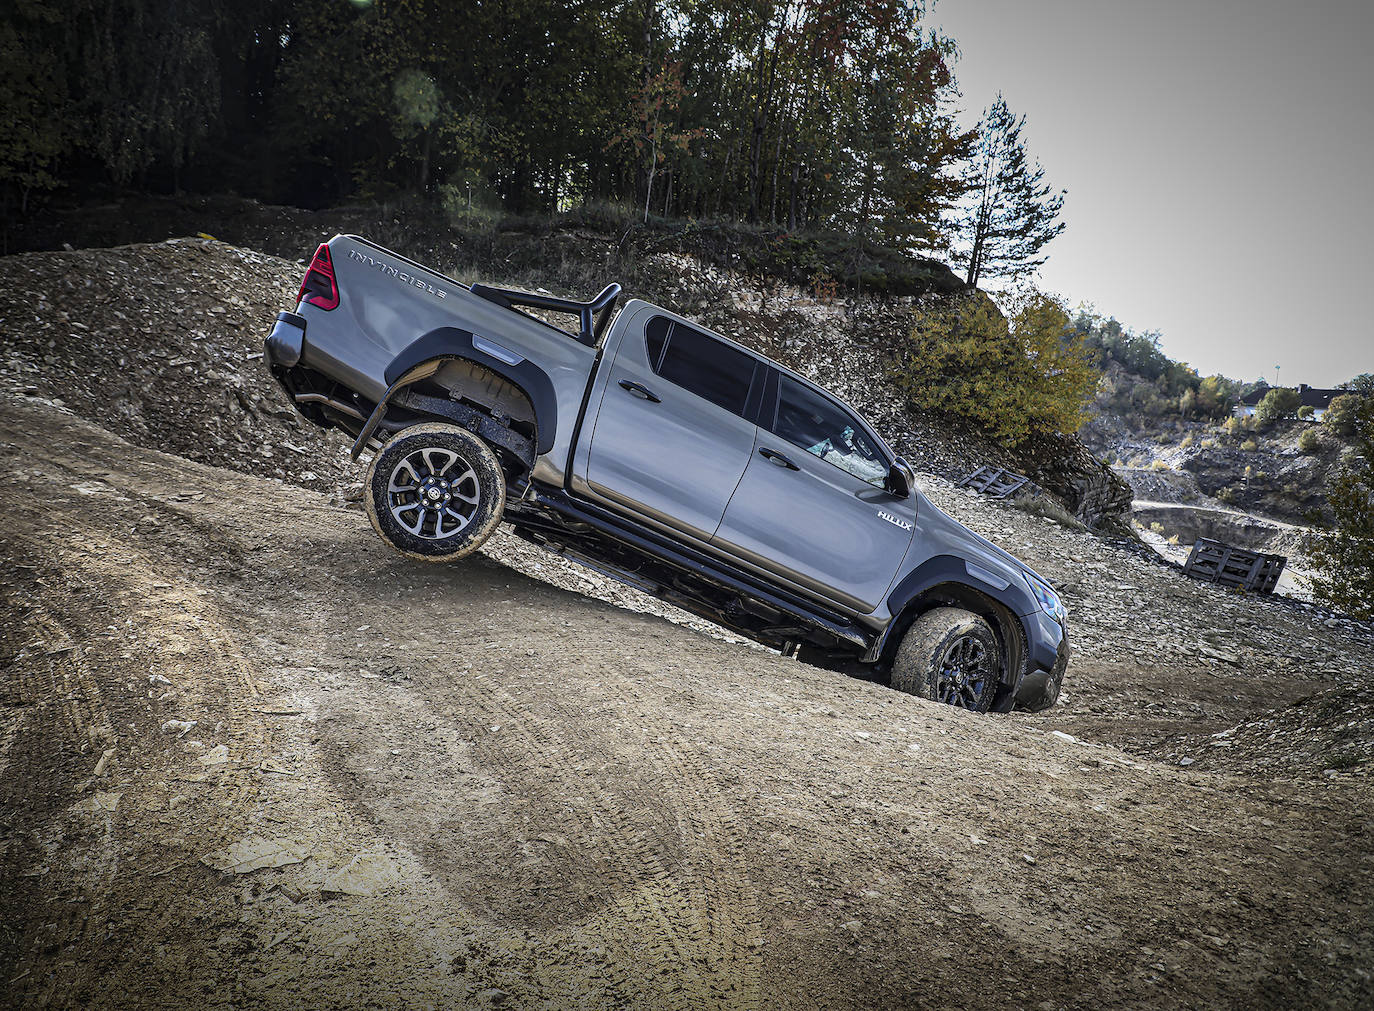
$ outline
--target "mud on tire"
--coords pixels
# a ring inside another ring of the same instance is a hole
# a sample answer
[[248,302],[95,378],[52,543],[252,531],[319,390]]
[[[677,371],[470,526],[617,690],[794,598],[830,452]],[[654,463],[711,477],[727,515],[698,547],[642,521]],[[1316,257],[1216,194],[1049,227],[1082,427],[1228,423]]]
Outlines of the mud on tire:
[[505,479],[493,451],[473,433],[453,425],[429,422],[399,431],[376,455],[368,468],[364,500],[371,523],[380,537],[400,553],[423,562],[449,562],[469,555],[490,537],[502,519],[505,503]]
[[951,704],[980,713],[988,712],[998,691],[1002,666],[1000,649],[991,627],[982,617],[961,609],[945,607],[931,610],[919,616],[904,635],[893,662],[891,684],[894,688],[929,700]]

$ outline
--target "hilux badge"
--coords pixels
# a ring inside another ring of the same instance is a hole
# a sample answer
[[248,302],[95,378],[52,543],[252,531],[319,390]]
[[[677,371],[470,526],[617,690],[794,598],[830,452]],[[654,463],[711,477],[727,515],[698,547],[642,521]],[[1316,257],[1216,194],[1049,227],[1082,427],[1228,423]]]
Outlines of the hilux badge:
[[883,510],[878,510],[878,516],[882,519],[904,530],[913,530],[913,525],[911,522],[901,519]]

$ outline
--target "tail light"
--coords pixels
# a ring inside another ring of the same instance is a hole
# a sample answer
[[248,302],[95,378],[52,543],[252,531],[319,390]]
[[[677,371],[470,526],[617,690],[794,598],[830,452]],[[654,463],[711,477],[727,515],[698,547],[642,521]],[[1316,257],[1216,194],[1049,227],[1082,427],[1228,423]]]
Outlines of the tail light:
[[326,310],[335,309],[339,303],[339,292],[329,249],[326,244],[321,244],[317,249],[304,277],[296,302],[314,305]]

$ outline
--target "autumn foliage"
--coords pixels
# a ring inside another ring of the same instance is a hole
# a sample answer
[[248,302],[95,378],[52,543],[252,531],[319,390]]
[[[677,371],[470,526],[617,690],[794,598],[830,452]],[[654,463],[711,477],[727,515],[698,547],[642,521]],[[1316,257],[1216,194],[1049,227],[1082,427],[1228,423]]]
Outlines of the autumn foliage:
[[1005,315],[989,297],[980,294],[940,302],[917,313],[907,341],[892,369],[892,378],[917,409],[960,417],[981,427],[990,437],[1014,447],[1036,434],[1077,432],[1100,377],[1079,335],[1070,328],[1067,312],[1059,301],[1044,293],[1029,291],[1009,298]]

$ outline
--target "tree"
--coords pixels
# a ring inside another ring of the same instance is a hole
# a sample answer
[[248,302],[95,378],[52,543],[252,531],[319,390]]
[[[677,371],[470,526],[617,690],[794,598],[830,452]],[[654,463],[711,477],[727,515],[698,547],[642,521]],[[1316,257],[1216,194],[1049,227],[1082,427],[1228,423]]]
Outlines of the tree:
[[1323,423],[1338,435],[1348,437],[1355,434],[1357,413],[1362,399],[1370,399],[1351,394],[1347,394],[1333,398],[1323,418]]
[[1332,529],[1314,538],[1311,557],[1317,569],[1313,582],[1314,595],[1320,600],[1361,619],[1374,618],[1374,397],[1363,397],[1358,404],[1355,421],[1356,437],[1354,449],[1328,486],[1327,499],[1333,518]]
[[1282,387],[1274,387],[1265,395],[1256,408],[1255,417],[1260,426],[1267,426],[1280,419],[1293,417],[1301,404],[1301,397],[1295,389]]
[[116,182],[124,184],[159,163],[176,177],[218,121],[220,105],[219,61],[214,56],[213,41],[223,17],[221,2],[163,4],[157,0],[115,0],[73,4],[73,41],[83,87],[77,102],[77,115],[86,128],[85,144],[98,156]]
[[643,221],[648,222],[656,174],[667,159],[670,148],[686,153],[691,142],[701,131],[674,131],[671,125],[678,121],[681,105],[686,93],[682,82],[680,61],[668,60],[661,71],[647,74],[643,89],[634,99],[635,110],[631,119],[608,144],[608,150],[621,146],[633,151],[641,166],[644,185]]
[[[55,189],[60,182],[54,172],[58,160],[75,142],[72,119],[68,113],[65,66],[61,57],[62,7],[39,0],[30,0],[17,4],[7,20],[0,20],[0,193],[6,204],[17,195],[20,214],[25,212],[31,192]],[[3,217],[9,217],[8,206]]]
[[7,0],[0,4],[0,191],[6,212],[38,193],[69,183],[79,197],[107,188],[232,190],[266,200],[314,207],[419,194],[432,199],[473,187],[515,214],[557,212],[579,203],[633,204],[641,216],[747,219],[777,229],[827,233],[829,267],[848,249],[906,252],[947,247],[973,138],[953,115],[955,43],[926,21],[933,0],[626,0],[614,3],[520,0],[476,4],[418,0]]
[[1011,299],[1005,317],[988,296],[978,293],[921,313],[892,371],[893,380],[917,408],[969,419],[997,440],[1014,447],[1036,434],[1077,432],[1100,377],[1081,339],[1072,334],[1063,305],[1048,295],[1030,290]]
[[980,120],[971,170],[970,189],[973,202],[964,219],[963,237],[968,247],[959,258],[967,267],[966,282],[973,287],[985,276],[1020,277],[1032,272],[1046,261],[1042,249],[1065,228],[1060,218],[1065,192],[1055,193],[1045,181],[1043,167],[1029,160],[1022,134],[1026,118],[1013,116],[1001,94]]
[[1200,412],[1209,418],[1221,418],[1230,414],[1234,406],[1237,383],[1218,374],[1206,377],[1200,381],[1197,392],[1197,405]]

